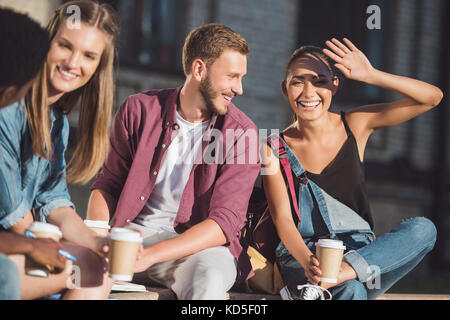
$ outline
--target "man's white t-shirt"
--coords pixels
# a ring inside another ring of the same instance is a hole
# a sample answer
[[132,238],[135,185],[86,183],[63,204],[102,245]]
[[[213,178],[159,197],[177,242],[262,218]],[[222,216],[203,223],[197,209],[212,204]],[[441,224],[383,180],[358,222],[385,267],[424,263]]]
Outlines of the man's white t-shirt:
[[155,184],[154,188],[143,210],[136,218],[134,222],[159,232],[164,231],[175,232],[173,225],[184,189],[188,180],[195,160],[197,156],[201,157],[201,153],[202,137],[211,120],[195,123],[188,122],[184,119],[176,111],[176,116],[177,122],[180,128],[177,135],[168,148],[160,168]]

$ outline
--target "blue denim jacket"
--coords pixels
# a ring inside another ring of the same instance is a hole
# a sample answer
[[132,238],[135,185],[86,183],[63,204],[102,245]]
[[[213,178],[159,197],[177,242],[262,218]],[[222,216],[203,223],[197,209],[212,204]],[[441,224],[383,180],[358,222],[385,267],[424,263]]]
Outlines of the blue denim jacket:
[[66,162],[64,156],[68,141],[69,127],[67,117],[53,107],[51,114],[51,135],[53,146],[53,157],[49,161],[33,154],[30,134],[28,129],[26,109],[23,100],[4,108],[0,109],[0,226],[5,229],[9,228],[23,219],[28,211],[34,208],[37,220],[46,221],[46,217],[55,209],[61,207],[74,207],[69,195],[65,177]]
[[[369,224],[354,211],[331,196],[311,180],[306,178],[304,169],[294,153],[287,144],[283,141],[287,154],[291,168],[296,177],[300,177],[298,200],[298,207],[302,220],[298,223],[297,227],[305,242],[314,253],[314,244],[318,238],[327,238],[344,240],[348,249],[355,249],[360,247],[362,243],[366,244],[374,240],[375,236],[371,229]],[[281,241],[276,251],[279,257],[289,253],[287,249]]]

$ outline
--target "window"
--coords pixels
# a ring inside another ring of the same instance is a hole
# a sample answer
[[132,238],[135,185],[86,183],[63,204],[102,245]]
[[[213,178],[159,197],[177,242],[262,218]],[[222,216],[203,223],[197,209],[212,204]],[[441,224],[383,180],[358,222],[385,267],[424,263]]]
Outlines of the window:
[[182,73],[182,48],[185,35],[184,18],[186,10],[186,2],[174,0],[107,0],[103,2],[109,3],[119,11],[121,22],[121,33],[118,45],[120,61],[120,65],[131,67],[177,74]]
[[[391,18],[395,3],[379,0],[317,0],[313,1],[301,1],[300,9],[299,30],[298,34],[299,42],[298,46],[310,44],[326,48],[325,41],[334,37],[341,41],[345,37],[351,40],[368,58],[374,67],[388,71],[389,67],[388,50],[390,38],[387,31],[393,30]],[[333,99],[339,110],[349,110],[356,106],[387,101],[383,89],[347,79],[341,74],[339,90],[337,94]],[[367,20],[371,15],[366,12],[369,5],[377,5],[380,9],[381,17],[381,29],[367,29]],[[387,145],[387,131],[383,130],[373,135],[369,141],[367,147],[373,149],[385,149]]]
[[[389,62],[386,56],[389,38],[386,32],[393,29],[387,24],[390,24],[390,15],[392,11],[392,4],[379,0],[342,0],[338,1],[330,0],[317,0],[313,1],[302,1],[300,7],[299,32],[298,31],[299,46],[309,44],[321,47],[325,47],[325,41],[334,37],[342,41],[343,36],[349,38],[368,58],[375,67],[386,69],[386,64]],[[335,98],[337,103],[341,105],[351,107],[351,104],[361,105],[367,103],[380,102],[381,91],[382,89],[348,80],[342,75],[339,93]],[[376,29],[368,30],[366,22],[370,15],[366,13],[367,7],[371,5],[376,5],[380,8],[381,14],[381,29]],[[381,102],[385,99],[381,97]]]

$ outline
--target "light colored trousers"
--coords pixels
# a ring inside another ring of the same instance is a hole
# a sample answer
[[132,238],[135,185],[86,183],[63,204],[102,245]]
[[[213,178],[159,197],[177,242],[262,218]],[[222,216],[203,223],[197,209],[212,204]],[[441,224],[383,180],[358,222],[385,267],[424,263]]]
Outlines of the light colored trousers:
[[[135,274],[133,282],[142,283],[156,282],[173,290],[179,300],[226,300],[228,292],[234,284],[237,273],[235,259],[227,248],[223,246],[218,246],[202,250],[192,255],[179,259],[155,264],[143,272]],[[144,248],[161,241],[170,239],[178,235],[167,231],[158,232],[152,229],[133,223],[131,223],[125,227],[131,229],[136,229],[142,232],[144,239],[143,244]]]

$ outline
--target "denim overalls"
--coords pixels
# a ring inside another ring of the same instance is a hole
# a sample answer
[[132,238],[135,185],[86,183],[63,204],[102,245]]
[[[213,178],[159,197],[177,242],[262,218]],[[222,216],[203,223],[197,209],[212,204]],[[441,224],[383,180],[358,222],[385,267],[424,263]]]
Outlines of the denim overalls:
[[[436,238],[436,230],[434,224],[426,218],[415,218],[404,221],[389,233],[376,238],[368,223],[350,208],[332,197],[307,177],[302,166],[291,149],[283,140],[292,171],[299,180],[298,206],[302,221],[297,223],[297,227],[308,248],[315,254],[315,243],[321,238],[329,238],[343,241],[346,248],[344,259],[355,271],[358,279],[347,281],[329,289],[335,299],[372,299],[385,292],[423,259],[425,255],[433,248]],[[277,261],[283,280],[286,285],[294,283],[303,284],[307,282],[303,268],[292,256],[281,241],[276,250]]]

